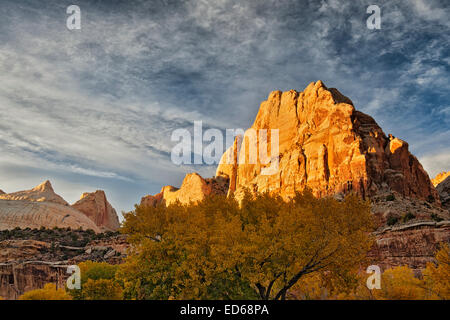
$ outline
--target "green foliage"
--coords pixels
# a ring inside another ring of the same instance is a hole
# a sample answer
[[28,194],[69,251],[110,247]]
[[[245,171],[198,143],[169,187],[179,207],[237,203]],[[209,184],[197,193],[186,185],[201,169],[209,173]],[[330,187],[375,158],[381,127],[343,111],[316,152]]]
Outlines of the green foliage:
[[386,201],[394,201],[396,199],[394,194],[388,194],[390,195],[386,196]]
[[118,267],[117,265],[113,265],[103,262],[98,262],[86,261],[79,264],[81,275],[81,290],[74,289],[72,290],[68,290],[74,300],[117,300],[123,298],[121,283],[115,278]]
[[406,213],[402,218],[402,221],[405,223],[415,218],[416,216],[410,212]]
[[444,219],[440,217],[435,213],[432,213],[431,216],[432,220],[436,221],[437,222],[443,221]]
[[392,226],[396,224],[398,221],[399,220],[398,217],[390,216],[387,220],[387,224],[388,226]]
[[49,242],[53,242],[61,246],[84,247],[91,241],[111,238],[117,236],[119,232],[109,232],[96,234],[93,230],[84,230],[80,229],[74,230],[70,230],[70,228],[59,228],[55,227],[48,229],[42,227],[38,229],[25,228],[25,229],[16,228],[11,230],[0,230],[0,241],[5,240],[37,240]]

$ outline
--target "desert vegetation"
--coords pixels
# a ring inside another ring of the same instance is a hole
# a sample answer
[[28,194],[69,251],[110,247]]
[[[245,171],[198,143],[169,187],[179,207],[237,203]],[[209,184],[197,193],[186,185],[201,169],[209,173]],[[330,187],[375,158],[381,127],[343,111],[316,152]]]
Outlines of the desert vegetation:
[[74,230],[70,228],[42,228],[37,229],[25,228],[24,229],[16,228],[9,230],[0,230],[0,241],[7,240],[35,240],[58,244],[63,246],[82,247],[86,246],[90,241],[97,240],[108,239],[118,235],[119,233],[110,231],[102,233],[96,233],[92,230],[76,229]]

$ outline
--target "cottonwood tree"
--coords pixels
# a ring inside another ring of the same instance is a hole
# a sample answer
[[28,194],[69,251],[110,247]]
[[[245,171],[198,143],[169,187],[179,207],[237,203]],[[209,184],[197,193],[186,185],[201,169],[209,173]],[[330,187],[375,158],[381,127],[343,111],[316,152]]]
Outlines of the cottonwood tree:
[[339,275],[347,273],[364,260],[372,242],[370,235],[372,224],[369,203],[354,195],[349,195],[341,202],[331,198],[317,199],[307,190],[286,202],[280,197],[267,194],[250,195],[248,191],[240,204],[232,198],[221,196],[210,197],[197,204],[150,207],[137,206],[134,212],[126,214],[122,232],[127,233],[133,249],[125,264],[120,267],[117,276],[124,285],[126,298],[145,299],[286,299],[289,291],[306,275],[322,272]]

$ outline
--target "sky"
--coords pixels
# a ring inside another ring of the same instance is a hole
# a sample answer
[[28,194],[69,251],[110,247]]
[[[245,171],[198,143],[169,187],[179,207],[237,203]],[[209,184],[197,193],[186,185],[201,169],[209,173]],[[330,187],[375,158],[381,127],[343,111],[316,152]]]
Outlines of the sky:
[[[202,121],[204,128],[249,128],[261,104],[272,90],[303,90],[310,82],[320,80],[351,98],[356,108],[373,116],[385,132],[406,140],[431,177],[450,168],[450,3],[446,0],[353,1],[323,0],[288,1],[284,0],[201,0],[189,1],[155,0],[151,1],[71,0],[44,1],[2,0],[0,4],[0,189],[7,192],[29,189],[49,178],[55,191],[73,204],[83,193],[103,189],[118,212],[131,210],[143,195],[158,193],[163,185],[180,185],[185,174],[194,170],[207,178],[214,175],[216,165],[178,166],[171,162],[170,151],[176,143],[171,141],[171,133],[178,128],[193,128],[193,121]],[[81,30],[68,30],[66,8],[74,3],[81,9]],[[367,6],[377,4],[381,10],[381,30],[367,29]]]

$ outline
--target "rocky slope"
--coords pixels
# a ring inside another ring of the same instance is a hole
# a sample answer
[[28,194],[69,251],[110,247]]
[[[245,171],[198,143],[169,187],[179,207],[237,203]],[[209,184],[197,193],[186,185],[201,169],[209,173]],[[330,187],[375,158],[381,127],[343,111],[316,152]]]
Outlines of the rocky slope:
[[376,238],[376,242],[369,254],[369,258],[372,263],[380,266],[382,271],[397,266],[408,265],[418,276],[428,262],[434,261],[435,252],[439,249],[440,243],[450,243],[450,220],[438,222],[428,221],[414,222],[392,227],[387,227],[375,233]]
[[129,247],[124,236],[112,236],[112,237],[99,240],[94,240],[82,247],[76,247],[60,245],[57,239],[51,243],[47,241],[27,240],[8,240],[0,241],[0,297],[7,299],[16,299],[26,291],[42,288],[46,283],[53,283],[60,287],[64,287],[66,279],[71,275],[67,273],[67,267],[88,260],[116,264],[122,262],[126,254]]
[[98,190],[92,193],[83,193],[80,200],[73,204],[71,207],[83,213],[93,221],[95,222],[95,224],[103,230],[107,230],[114,231],[119,229],[120,225],[119,220],[117,214],[115,210],[107,200],[105,192],[101,190]]
[[100,232],[106,230],[117,230],[119,226],[117,215],[115,211],[107,201],[103,191],[98,191],[92,194],[84,194],[81,200],[71,207],[64,199],[55,193],[49,180],[30,190],[22,191],[0,195],[0,230],[17,228],[38,228],[42,227],[51,228],[55,227],[76,229],[80,228],[85,229],[91,229],[96,232]]

